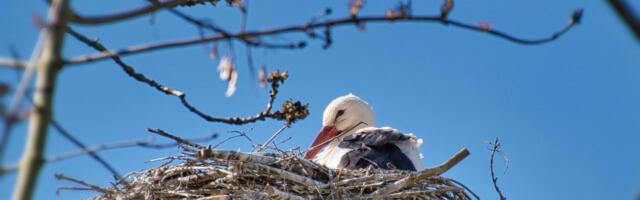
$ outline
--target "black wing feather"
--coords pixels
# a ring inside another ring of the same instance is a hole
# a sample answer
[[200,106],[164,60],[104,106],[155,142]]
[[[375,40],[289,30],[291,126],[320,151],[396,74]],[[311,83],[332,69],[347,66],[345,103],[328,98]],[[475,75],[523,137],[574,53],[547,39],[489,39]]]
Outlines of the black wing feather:
[[390,169],[394,168],[402,170],[407,170],[416,171],[415,167],[412,162],[395,144],[395,143],[408,140],[412,137],[403,134],[393,129],[373,129],[347,136],[343,139],[339,145],[339,147],[353,149],[353,150],[345,154],[341,159],[339,167],[352,169],[365,168],[371,166],[384,169]]

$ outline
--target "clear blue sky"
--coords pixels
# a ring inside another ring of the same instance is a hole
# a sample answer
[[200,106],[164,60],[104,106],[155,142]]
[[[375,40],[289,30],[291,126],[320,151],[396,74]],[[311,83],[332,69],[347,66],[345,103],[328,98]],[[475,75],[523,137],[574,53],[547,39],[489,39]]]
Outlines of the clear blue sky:
[[[583,7],[585,12],[582,24],[557,41],[537,46],[523,46],[484,34],[435,24],[414,23],[404,24],[367,24],[364,32],[350,26],[334,29],[334,45],[323,51],[321,41],[313,42],[303,51],[253,49],[255,62],[270,69],[288,69],[292,77],[281,87],[279,101],[290,98],[310,102],[311,115],[284,132],[280,138],[293,137],[283,147],[307,146],[320,128],[322,110],[333,98],[352,92],[367,100],[377,113],[379,125],[386,125],[417,134],[424,139],[423,149],[426,166],[434,166],[465,146],[473,154],[445,175],[460,180],[485,199],[497,198],[491,184],[488,166],[489,153],[485,142],[499,137],[509,158],[509,168],[505,175],[500,159],[497,168],[501,188],[510,199],[632,199],[640,185],[640,158],[637,154],[640,137],[640,51],[637,41],[603,1],[457,1],[451,17],[470,22],[489,21],[494,28],[527,38],[542,37],[562,27],[576,8]],[[282,124],[273,120],[244,126],[233,126],[206,122],[186,110],[176,98],[164,95],[128,77],[110,60],[65,69],[60,75],[55,98],[55,118],[86,144],[96,144],[149,137],[145,129],[151,127],[162,128],[185,137],[195,137],[214,132],[226,137],[234,130],[246,131],[256,141],[263,141]],[[216,69],[218,61],[209,59],[207,50],[200,45],[126,57],[125,61],[150,77],[188,93],[192,102],[207,113],[219,116],[249,116],[262,108],[267,98],[267,90],[258,88],[250,77],[243,46],[236,44],[240,80],[237,93],[231,98],[224,98],[225,83],[219,80]],[[102,27],[76,27],[79,31],[101,40],[109,48],[120,48],[136,44],[198,35],[195,28],[165,12],[155,15],[155,26],[150,25],[148,17]],[[32,25],[30,14],[46,16],[44,1],[0,1],[0,54],[7,56],[12,45],[24,59],[28,57],[37,35],[37,29]],[[254,30],[278,25],[301,24],[328,6],[334,9],[333,18],[346,15],[346,1],[251,1],[248,28]],[[105,186],[111,181],[110,174],[94,161],[85,156],[47,165],[42,172],[36,195],[36,199],[74,199],[91,197],[94,193],[65,191],[56,197],[55,189],[72,183],[56,181],[52,174],[59,172]],[[143,161],[179,153],[176,149],[156,150],[135,148],[100,152],[123,173],[159,165]],[[182,10],[200,17],[207,17],[229,29],[237,30],[240,14],[222,3],[217,9],[207,6]],[[74,0],[72,6],[84,14],[105,14],[143,4],[124,0],[108,2]],[[15,129],[9,148],[8,162],[17,162],[24,142],[25,122]],[[50,132],[46,155],[54,155],[74,150],[72,145],[55,132]],[[413,1],[414,14],[433,14],[439,11],[440,1]],[[63,55],[70,57],[95,51],[69,38]],[[0,177],[0,199],[9,198],[16,175]],[[380,14],[396,2],[369,1],[363,13]],[[221,148],[249,150],[248,142],[233,139]],[[0,81],[15,83],[17,75],[14,71],[0,68]],[[274,41],[296,41],[302,34],[268,38]],[[228,49],[222,48],[221,54],[229,54]],[[7,105],[9,97],[1,100]]]

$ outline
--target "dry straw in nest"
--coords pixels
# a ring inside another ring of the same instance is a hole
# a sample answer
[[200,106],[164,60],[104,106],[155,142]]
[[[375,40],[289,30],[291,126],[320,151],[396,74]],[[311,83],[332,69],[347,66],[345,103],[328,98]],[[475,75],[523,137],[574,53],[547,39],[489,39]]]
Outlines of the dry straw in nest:
[[[341,169],[332,170],[308,160],[300,159],[293,151],[277,153],[246,153],[205,148],[200,149],[185,147],[183,155],[166,158],[171,161],[156,168],[130,173],[110,188],[100,188],[95,190],[101,193],[94,199],[252,199],[380,199],[470,199],[463,185],[454,180],[439,176],[469,155],[468,149],[463,149],[447,161],[436,167],[417,172],[375,169],[371,168],[354,170]],[[170,164],[178,161],[180,164]]]

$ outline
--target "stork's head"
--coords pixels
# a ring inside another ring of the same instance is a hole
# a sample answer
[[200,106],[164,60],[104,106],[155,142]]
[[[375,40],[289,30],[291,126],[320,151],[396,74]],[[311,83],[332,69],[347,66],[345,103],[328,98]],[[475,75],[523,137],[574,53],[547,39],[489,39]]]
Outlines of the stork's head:
[[358,127],[364,127],[375,126],[375,115],[372,109],[367,102],[352,94],[347,94],[349,95],[342,96],[335,99],[328,105],[323,114],[322,128],[312,143],[304,158],[307,159],[311,159],[335,137],[356,131]]

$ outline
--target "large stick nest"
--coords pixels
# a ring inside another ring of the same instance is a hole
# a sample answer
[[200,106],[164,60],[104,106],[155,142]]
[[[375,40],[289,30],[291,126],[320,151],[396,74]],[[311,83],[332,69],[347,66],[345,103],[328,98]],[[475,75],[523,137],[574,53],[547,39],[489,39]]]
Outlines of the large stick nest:
[[293,152],[269,153],[244,153],[232,151],[214,150],[210,148],[195,149],[185,148],[183,155],[166,158],[171,161],[158,167],[128,174],[110,188],[99,190],[101,194],[94,199],[382,199],[470,199],[463,186],[454,180],[439,176],[468,155],[468,151],[464,149],[439,166],[418,172],[376,169],[372,168],[352,170],[343,169],[332,170],[308,160],[301,159]]

